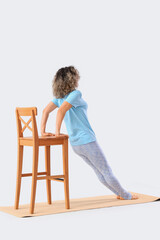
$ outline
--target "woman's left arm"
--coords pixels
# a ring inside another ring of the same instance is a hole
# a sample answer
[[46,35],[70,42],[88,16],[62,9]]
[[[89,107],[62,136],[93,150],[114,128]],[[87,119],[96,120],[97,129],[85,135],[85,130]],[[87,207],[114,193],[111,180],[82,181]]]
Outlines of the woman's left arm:
[[55,135],[55,134],[50,133],[46,133],[45,131],[47,120],[49,116],[50,112],[51,112],[56,108],[58,107],[51,101],[43,110],[41,122],[41,134],[42,136]]

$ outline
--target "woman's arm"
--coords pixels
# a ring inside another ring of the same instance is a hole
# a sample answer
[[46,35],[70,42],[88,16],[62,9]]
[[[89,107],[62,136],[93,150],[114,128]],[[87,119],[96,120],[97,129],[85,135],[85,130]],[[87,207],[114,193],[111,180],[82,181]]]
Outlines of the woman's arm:
[[69,102],[65,101],[64,101],[60,107],[57,112],[56,121],[56,127],[55,134],[57,137],[60,133],[60,130],[62,122],[66,113],[72,106]]
[[50,111],[51,113],[56,107],[57,109],[57,105],[56,105],[51,101],[43,110],[43,112],[41,122],[41,135],[43,136],[52,135],[50,136],[54,135],[56,134],[48,133],[45,132],[46,124]]

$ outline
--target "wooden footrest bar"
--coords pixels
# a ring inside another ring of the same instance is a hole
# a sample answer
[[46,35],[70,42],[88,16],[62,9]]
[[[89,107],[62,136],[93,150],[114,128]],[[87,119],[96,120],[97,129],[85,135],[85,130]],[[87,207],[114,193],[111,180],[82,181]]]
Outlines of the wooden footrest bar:
[[[41,180],[46,179],[58,181],[64,181],[65,175],[53,175],[51,176],[47,176],[37,177],[37,180]],[[62,178],[63,178],[63,179],[62,180]]]
[[[64,181],[65,175],[53,175],[51,176],[45,176],[37,177],[37,180],[50,179],[51,180],[60,181]],[[32,176],[32,173],[25,173],[21,174],[21,177],[25,177]],[[46,172],[38,172],[37,175],[45,175],[48,173]]]
[[[32,176],[32,173],[25,173],[21,174],[21,177],[25,177]],[[46,175],[48,173],[46,172],[38,172],[37,175]]]

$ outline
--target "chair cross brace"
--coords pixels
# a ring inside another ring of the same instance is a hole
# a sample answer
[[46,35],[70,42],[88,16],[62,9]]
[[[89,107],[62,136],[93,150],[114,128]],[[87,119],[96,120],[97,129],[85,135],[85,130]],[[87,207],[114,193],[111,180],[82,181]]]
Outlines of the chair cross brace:
[[[54,175],[50,176],[52,175],[49,175],[45,176],[37,177],[37,180],[46,180],[46,179],[58,181],[64,181],[64,177],[66,176],[62,175]],[[25,173],[21,174],[21,177],[27,177],[32,176],[32,173]],[[39,172],[38,171],[37,176],[40,175],[45,175],[48,173],[46,172]]]
[[29,124],[32,120],[32,116],[27,122],[27,124],[19,115],[20,120],[24,123],[25,126],[22,128],[21,132],[23,133],[26,128],[29,128],[29,130],[33,131],[31,127],[30,128]]

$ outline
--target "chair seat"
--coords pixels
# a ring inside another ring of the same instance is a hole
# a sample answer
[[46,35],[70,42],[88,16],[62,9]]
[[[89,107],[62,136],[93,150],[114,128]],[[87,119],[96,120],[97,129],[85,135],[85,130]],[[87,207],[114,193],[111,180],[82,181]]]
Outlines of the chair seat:
[[[70,137],[66,134],[62,134],[58,136],[38,136],[38,144],[39,146],[52,145],[62,144],[64,139],[65,139]],[[20,142],[20,146],[21,145],[33,146],[33,137],[31,136],[27,136],[29,137],[19,137]]]

